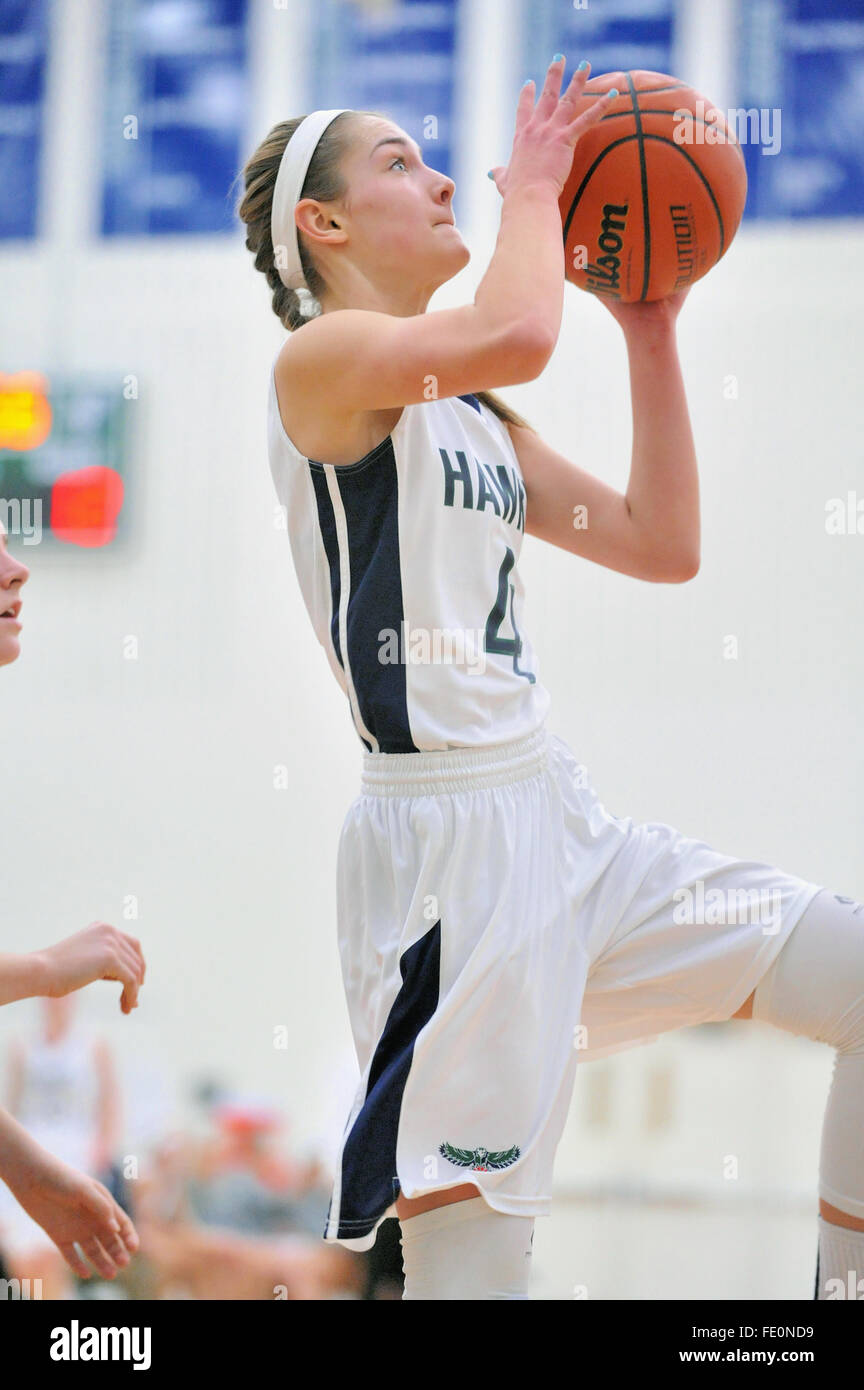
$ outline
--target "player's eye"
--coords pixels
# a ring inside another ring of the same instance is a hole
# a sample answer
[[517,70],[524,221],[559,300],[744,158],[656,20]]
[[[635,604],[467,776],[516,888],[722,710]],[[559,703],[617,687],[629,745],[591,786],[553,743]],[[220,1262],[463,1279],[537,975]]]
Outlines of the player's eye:
[[391,164],[390,168],[392,169],[396,163],[402,163],[407,170],[407,163],[404,157],[398,156]]

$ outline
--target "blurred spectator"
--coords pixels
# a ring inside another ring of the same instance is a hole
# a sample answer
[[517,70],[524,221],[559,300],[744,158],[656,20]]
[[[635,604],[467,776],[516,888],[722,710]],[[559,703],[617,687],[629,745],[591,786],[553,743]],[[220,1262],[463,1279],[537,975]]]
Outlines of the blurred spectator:
[[[77,1002],[74,995],[41,999],[41,1027],[33,1039],[15,1040],[11,1045],[7,1070],[8,1109],[38,1143],[69,1165],[105,1183],[112,1191],[118,1180],[112,1166],[119,1139],[122,1103],[109,1045],[73,1020]],[[43,1299],[71,1298],[74,1276],[53,1241],[0,1183],[0,1242],[13,1277],[41,1280]]]

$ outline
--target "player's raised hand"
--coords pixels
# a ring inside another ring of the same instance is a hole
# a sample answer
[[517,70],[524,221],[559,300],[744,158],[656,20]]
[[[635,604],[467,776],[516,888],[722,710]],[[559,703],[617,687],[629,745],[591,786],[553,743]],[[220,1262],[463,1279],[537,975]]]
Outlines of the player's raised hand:
[[98,980],[115,980],[123,984],[120,1002],[121,1010],[128,1015],[137,1006],[138,992],[146,975],[146,966],[139,941],[106,923],[95,922],[86,928],[38,953],[42,961],[45,981],[43,993],[50,997],[61,997]]
[[576,69],[563,95],[561,87],[566,60],[562,57],[550,63],[542,91],[535,105],[533,79],[523,86],[517,106],[515,134],[509,166],[496,166],[490,172],[501,195],[516,187],[538,185],[552,187],[560,197],[572,165],[575,146],[585,131],[600,121],[618,95],[616,88],[596,97],[583,113],[576,115],[577,106],[590,73],[590,63]]

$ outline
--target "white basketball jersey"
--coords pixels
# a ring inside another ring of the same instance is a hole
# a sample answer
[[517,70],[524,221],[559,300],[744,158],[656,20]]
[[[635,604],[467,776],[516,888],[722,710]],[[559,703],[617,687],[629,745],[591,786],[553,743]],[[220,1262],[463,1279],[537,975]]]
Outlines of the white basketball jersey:
[[22,1092],[17,1117],[23,1126],[34,1133],[63,1128],[87,1130],[94,1123],[97,1098],[97,1077],[94,1056],[94,1039],[87,1030],[75,1027],[59,1039],[50,1042],[41,1036],[23,1046]]
[[493,744],[526,736],[543,723],[551,701],[538,677],[536,656],[522,624],[523,587],[517,568],[525,526],[525,485],[507,428],[474,394],[407,405],[391,434],[356,463],[342,466],[321,463],[302,455],[284,431],[271,369],[268,406],[268,445],[271,473],[285,514],[294,565],[308,613],[335,675],[348,698],[356,731],[369,752],[405,753]]

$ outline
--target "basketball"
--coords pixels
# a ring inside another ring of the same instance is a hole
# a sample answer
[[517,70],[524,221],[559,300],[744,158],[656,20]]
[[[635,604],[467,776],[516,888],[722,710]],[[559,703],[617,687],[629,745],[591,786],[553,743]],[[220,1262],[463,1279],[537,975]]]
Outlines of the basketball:
[[720,111],[686,83],[666,74],[643,70],[602,74],[587,81],[577,109],[583,112],[595,97],[614,87],[620,92],[609,112],[577,141],[572,169],[560,198],[567,280],[579,288],[624,302],[661,299],[703,277],[726,252],[740,223],[746,199],[747,179],[743,152]]

